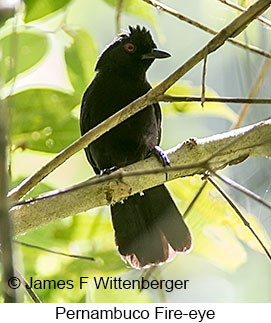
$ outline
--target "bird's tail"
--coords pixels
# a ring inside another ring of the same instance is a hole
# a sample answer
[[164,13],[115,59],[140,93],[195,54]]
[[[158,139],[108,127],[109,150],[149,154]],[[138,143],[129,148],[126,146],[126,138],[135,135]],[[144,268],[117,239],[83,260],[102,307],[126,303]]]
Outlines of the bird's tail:
[[142,194],[137,194],[120,203],[111,206],[112,220],[115,231],[115,238],[118,249],[123,259],[133,267],[138,269],[152,265],[170,261],[177,252],[186,252],[191,248],[192,240],[189,230],[165,186],[161,185],[144,191]]

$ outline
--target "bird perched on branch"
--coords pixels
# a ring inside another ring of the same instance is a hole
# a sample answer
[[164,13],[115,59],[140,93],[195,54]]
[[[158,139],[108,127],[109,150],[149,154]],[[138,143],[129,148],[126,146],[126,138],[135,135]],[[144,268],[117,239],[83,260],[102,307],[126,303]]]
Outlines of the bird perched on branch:
[[[191,247],[191,235],[183,219],[165,186],[161,185],[130,197],[122,202],[111,206],[112,219],[115,232],[116,245],[123,259],[133,267],[138,269],[152,265],[163,263],[172,259],[176,252],[187,252]],[[97,73],[94,79],[85,92],[82,101],[80,121],[81,134],[85,133],[151,89],[150,85],[146,79],[146,72],[155,59],[170,57],[170,53],[157,49],[150,32],[138,26],[134,28],[129,26],[129,32],[121,34],[104,50],[100,56],[95,69]],[[162,150],[158,147],[161,136],[161,112],[159,104],[155,103],[147,107],[109,131],[93,142],[85,150],[86,156],[96,174],[119,168],[146,158],[153,153],[163,155]]]

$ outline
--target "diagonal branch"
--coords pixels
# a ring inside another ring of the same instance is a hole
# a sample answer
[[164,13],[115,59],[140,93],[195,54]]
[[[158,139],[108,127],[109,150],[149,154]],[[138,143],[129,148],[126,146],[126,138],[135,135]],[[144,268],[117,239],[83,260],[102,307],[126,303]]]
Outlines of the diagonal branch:
[[10,202],[19,200],[34,187],[44,178],[73,155],[114,127],[141,110],[148,105],[154,103],[157,97],[162,94],[167,90],[205,57],[206,53],[210,54],[223,45],[228,38],[235,37],[247,27],[251,21],[255,19],[270,6],[271,0],[259,0],[250,7],[247,11],[243,13],[224,28],[214,37],[200,50],[180,67],[156,87],[121,110],[88,132],[83,136],[60,153],[53,159],[34,174],[21,183],[21,184],[10,192],[9,196]]
[[11,214],[14,224],[15,230],[15,234],[21,234],[57,220],[103,205],[108,205],[123,200],[129,196],[166,182],[165,172],[168,172],[168,179],[172,180],[180,177],[189,176],[197,174],[204,174],[208,168],[215,169],[220,169],[228,165],[234,165],[239,163],[248,157],[271,157],[271,119],[253,125],[202,139],[191,139],[173,148],[168,151],[171,162],[171,168],[161,168],[158,160],[154,157],[149,158],[128,166],[109,175],[97,176],[85,182],[68,189],[50,192],[35,201],[28,201],[23,204],[15,206],[11,209]]
[[[157,8],[162,10],[167,13],[179,19],[180,20],[192,25],[210,34],[215,35],[219,33],[213,29],[194,20],[185,16],[179,12],[172,8],[166,5],[165,4],[155,0],[141,0]],[[271,57],[271,53],[263,50],[252,45],[246,44],[236,40],[230,38],[226,40],[233,44],[256,53],[260,55],[264,56],[270,59]]]
[[[229,6],[230,7],[243,12],[247,9],[241,6],[240,5],[228,0],[218,0],[221,2]],[[264,17],[260,16],[257,19],[268,26],[271,27],[271,21]]]

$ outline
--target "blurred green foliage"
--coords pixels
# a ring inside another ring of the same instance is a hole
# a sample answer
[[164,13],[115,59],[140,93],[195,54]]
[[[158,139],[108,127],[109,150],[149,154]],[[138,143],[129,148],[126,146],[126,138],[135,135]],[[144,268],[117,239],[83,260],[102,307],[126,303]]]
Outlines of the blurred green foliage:
[[36,150],[50,152],[58,152],[79,137],[78,124],[78,120],[72,115],[71,111],[79,102],[73,94],[70,94],[53,89],[45,89],[29,89],[15,94],[8,97],[7,102],[12,109],[13,116],[12,121],[12,128],[13,144],[19,146],[23,146]]
[[[157,23],[155,17],[153,13],[153,9],[147,4],[144,2],[140,0],[126,0],[124,1],[123,2],[123,9],[122,7],[123,12],[133,15],[138,16],[147,20],[153,24],[155,27]],[[102,0],[111,6],[115,7],[119,6],[118,5],[119,0]]]
[[[79,137],[78,110],[83,93],[94,75],[94,69],[98,56],[96,41],[85,29],[66,24],[60,26],[63,38],[70,41],[62,47],[62,61],[54,64],[65,64],[66,69],[67,85],[64,90],[54,86],[40,87],[39,82],[22,89],[15,89],[14,93],[10,90],[17,78],[35,70],[53,50],[49,45],[50,38],[58,39],[60,33],[45,33],[41,28],[27,23],[43,18],[52,13],[62,15],[61,9],[65,9],[72,0],[45,0],[41,1],[25,0],[24,28],[31,27],[32,31],[20,31],[14,35],[8,21],[2,28],[3,34],[0,38],[1,59],[0,63],[1,77],[5,91],[0,92],[5,99],[11,111],[11,141],[13,153],[13,168],[18,176],[12,179],[12,186],[18,185],[29,174],[24,170],[30,161],[33,170],[41,166],[36,164],[33,151],[48,157],[47,152],[52,157]],[[112,225],[107,208],[99,208],[88,213],[78,215],[43,227],[18,238],[21,241],[63,252],[94,257],[96,261],[79,260],[24,247],[17,247],[17,255],[23,259],[21,269],[26,277],[33,277],[37,279],[72,280],[76,283],[80,276],[94,277],[121,275],[129,274],[133,279],[137,279],[141,273],[127,268],[115,248]],[[247,261],[247,245],[256,250],[262,252],[258,245],[230,207],[209,184],[190,212],[187,221],[194,238],[194,248],[192,254],[203,258],[223,271],[232,273]],[[160,297],[147,291],[140,293],[136,291],[96,290],[91,282],[86,288],[80,289],[77,284],[73,290],[65,289],[57,289],[35,290],[43,302],[144,302],[159,301]],[[204,109],[197,103],[172,103],[165,106],[165,113],[188,115],[202,114],[224,119],[232,123],[236,121],[237,115],[227,104],[205,103]],[[175,180],[168,185],[183,213],[202,183],[199,177]],[[157,22],[153,9],[141,0],[126,0],[124,4],[124,12],[144,19],[155,26]],[[174,95],[200,95],[199,87],[184,81],[173,86],[167,93]],[[41,184],[31,193],[31,197],[58,187],[62,174],[52,180]],[[263,239],[269,241],[263,229],[253,216],[248,215]],[[16,162],[18,153],[25,157],[24,148],[33,158],[25,158],[25,165]],[[71,163],[68,176],[73,172],[84,173],[85,169]],[[115,7],[118,0],[104,0],[106,4]],[[218,95],[210,87],[206,94],[211,96]],[[29,302],[29,298],[24,295],[22,300]],[[21,173],[15,170],[21,167]]]
[[39,19],[44,17],[58,10],[65,8],[65,6],[71,2],[73,0],[56,0],[58,1],[52,0],[45,0],[41,1],[31,0],[24,0],[25,4],[25,14],[24,21],[27,23],[31,22],[31,21]]
[[[223,118],[229,121],[234,124],[238,120],[238,115],[230,107],[223,103],[215,102],[217,103],[205,102],[203,107],[197,102],[172,102],[166,108],[166,112],[176,112],[191,114],[202,114],[204,111],[204,115],[215,116]],[[190,96],[201,96],[201,88],[194,87],[190,84],[185,82],[180,83],[182,84],[174,84],[166,93],[166,94],[174,96],[180,95],[189,97]],[[206,97],[217,97],[218,95],[211,89],[207,89],[205,93]]]
[[6,83],[12,79],[15,76],[19,75],[35,65],[41,61],[41,60],[46,54],[49,49],[48,42],[46,35],[40,33],[26,32],[21,32],[16,34],[12,33],[0,39],[1,57],[0,63],[1,77],[2,81]]
[[72,40],[72,44],[65,49],[65,58],[67,69],[68,74],[72,85],[74,90],[74,95],[78,98],[79,102],[83,93],[87,87],[91,80],[94,74],[94,71],[97,58],[97,52],[94,40],[92,38],[86,31],[81,29],[71,30],[65,27],[65,31],[71,36]]
[[[228,271],[233,271],[247,261],[246,252],[241,240],[260,252],[262,251],[254,237],[244,225],[238,216],[228,203],[224,200],[212,185],[208,183],[193,207],[187,218],[187,224],[192,229],[193,235],[194,252],[208,259],[217,266]],[[180,207],[184,212],[188,206],[192,196],[195,194],[202,184],[202,182],[199,176],[195,176],[192,178],[187,178],[170,182],[169,187],[179,201]],[[247,214],[250,221],[260,234],[262,240],[268,245],[268,237],[264,230],[252,215]]]

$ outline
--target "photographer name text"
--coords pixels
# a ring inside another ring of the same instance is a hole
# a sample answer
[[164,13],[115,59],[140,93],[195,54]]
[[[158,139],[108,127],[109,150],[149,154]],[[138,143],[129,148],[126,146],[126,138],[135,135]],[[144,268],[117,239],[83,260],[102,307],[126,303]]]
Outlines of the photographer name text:
[[[35,279],[32,277],[29,278],[29,285],[25,287],[29,289],[33,288],[37,290],[68,289],[78,288],[81,289],[85,288],[91,281],[96,289],[125,290],[129,289],[138,290],[155,290],[159,289],[167,292],[171,292],[175,290],[185,290],[188,288],[189,280],[164,280],[166,279],[156,280],[157,279],[148,280],[143,277],[139,279],[124,279],[120,277],[92,277],[92,278],[83,276],[76,280],[65,280],[43,279]],[[9,287],[13,289],[17,289],[21,284],[19,278],[15,277],[11,277],[9,281]]]

